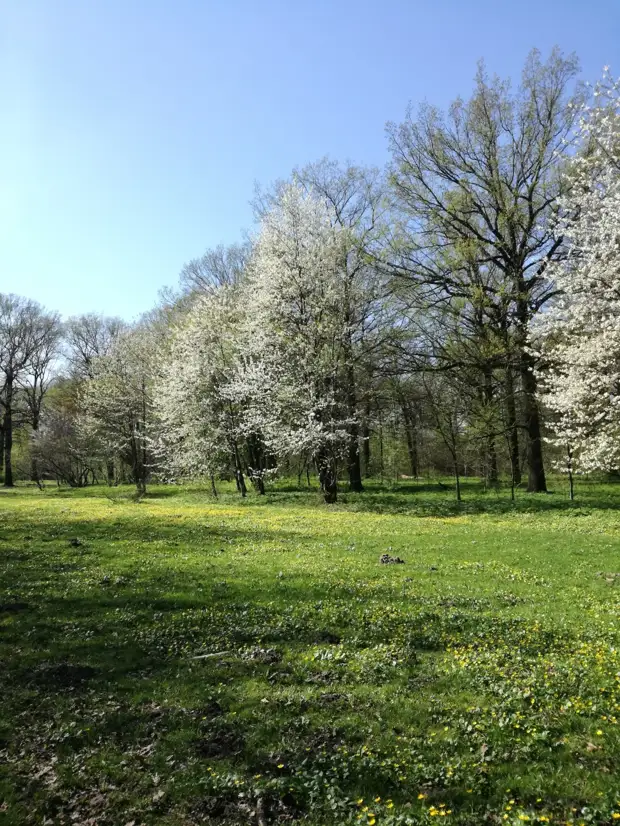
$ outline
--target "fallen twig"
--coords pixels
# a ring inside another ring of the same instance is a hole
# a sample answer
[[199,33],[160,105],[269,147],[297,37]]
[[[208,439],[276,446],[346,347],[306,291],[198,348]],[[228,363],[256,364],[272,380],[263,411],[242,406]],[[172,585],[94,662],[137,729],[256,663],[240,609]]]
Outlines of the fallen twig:
[[256,809],[256,815],[258,826],[267,826],[265,818],[263,797],[259,797],[257,800]]
[[218,652],[210,653],[199,655],[192,657],[193,660],[197,660],[204,659],[213,658],[226,655],[232,652],[229,651],[222,651]]

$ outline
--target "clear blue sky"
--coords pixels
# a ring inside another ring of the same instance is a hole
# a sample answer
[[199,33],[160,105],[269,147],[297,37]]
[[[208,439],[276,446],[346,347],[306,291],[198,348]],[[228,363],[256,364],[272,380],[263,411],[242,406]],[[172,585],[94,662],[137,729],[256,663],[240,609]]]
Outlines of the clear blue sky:
[[596,80],[604,63],[620,75],[620,0],[324,0],[0,0],[0,291],[27,295],[66,315],[94,310],[130,318],[152,307],[160,287],[175,284],[182,264],[213,244],[236,241],[252,221],[249,204],[255,180],[266,184],[298,165],[324,156],[382,165],[387,159],[384,122],[402,119],[408,103],[428,100],[443,106],[459,94],[469,93],[477,59],[484,56],[491,71],[517,79],[525,56],[533,45],[546,52],[555,44],[580,55],[584,79]]

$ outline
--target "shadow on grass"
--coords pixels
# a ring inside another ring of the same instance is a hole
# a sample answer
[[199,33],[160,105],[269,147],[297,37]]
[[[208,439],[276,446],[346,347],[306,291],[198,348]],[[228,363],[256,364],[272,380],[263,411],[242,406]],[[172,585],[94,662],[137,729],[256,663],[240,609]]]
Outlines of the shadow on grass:
[[553,480],[549,493],[531,494],[520,488],[515,491],[515,500],[511,499],[510,489],[506,484],[487,489],[479,480],[466,479],[461,482],[461,501],[457,501],[455,487],[448,482],[417,482],[380,485],[375,481],[366,482],[364,493],[349,492],[345,484],[341,484],[338,501],[334,506],[324,506],[318,489],[298,488],[292,485],[273,486],[264,497],[253,496],[249,501],[252,505],[267,506],[273,504],[348,510],[352,511],[393,514],[407,514],[417,517],[441,517],[465,515],[490,514],[565,512],[583,509],[608,510],[620,510],[620,483],[602,484],[582,480],[577,484],[575,501],[569,499],[565,480]]
[[[508,738],[496,764],[481,759],[460,787],[437,773],[454,755],[472,763],[471,732],[446,745],[425,735],[430,726],[444,724],[452,707],[455,727],[471,701],[458,676],[439,670],[447,646],[471,645],[492,651],[498,640],[525,657],[574,648],[562,623],[550,628],[535,627],[494,596],[449,595],[414,582],[405,600],[405,584],[414,567],[376,567],[381,575],[357,575],[324,547],[318,521],[312,536],[277,526],[246,528],[231,509],[224,522],[204,489],[178,487],[154,490],[145,500],[180,496],[189,504],[205,504],[205,518],[176,520],[171,508],[159,516],[137,503],[112,505],[99,519],[64,520],[65,500],[96,497],[98,492],[23,493],[23,497],[61,497],[61,508],[14,510],[1,528],[0,663],[4,691],[0,714],[0,757],[8,768],[8,783],[0,791],[9,809],[9,823],[72,822],[83,822],[192,824],[206,822],[220,826],[256,822],[253,806],[261,799],[270,823],[342,823],[355,799],[392,796],[397,806],[417,799],[422,787],[429,803],[478,806],[470,823],[482,823],[490,799],[499,808],[507,782],[502,771],[507,761],[516,774],[529,764],[548,771],[550,752],[545,743],[523,756]],[[520,496],[514,507],[505,491],[481,493],[477,483],[465,481],[463,503],[457,504],[442,486],[403,484],[390,489],[371,484],[363,495],[343,494],[336,509],[403,513],[422,516],[561,510],[571,507],[616,508],[615,488],[595,489],[582,485],[576,506],[556,494],[543,497]],[[228,491],[218,502],[245,507],[283,505],[317,506],[317,491],[273,489],[263,498],[251,494],[245,502]],[[291,547],[300,542],[319,553],[316,571],[279,575],[273,556],[276,544]],[[410,767],[406,778],[393,768],[401,746]],[[257,550],[257,562],[245,568],[246,555]],[[533,590],[542,605],[549,592]],[[344,807],[332,818],[332,801]],[[476,576],[489,576],[482,565]]]
[[[379,513],[409,514],[418,517],[441,517],[473,514],[540,513],[586,509],[607,510],[620,510],[620,481],[602,483],[598,480],[577,479],[575,500],[570,502],[565,478],[551,478],[549,493],[529,494],[522,488],[516,488],[515,500],[511,499],[510,487],[504,482],[494,487],[486,487],[480,479],[464,477],[461,481],[462,500],[457,502],[453,479],[382,482],[375,479],[365,480],[363,493],[348,492],[346,483],[341,482],[338,503],[326,506],[314,479],[310,488],[304,483],[299,486],[286,479],[277,481],[268,487],[266,495],[261,496],[251,489],[244,500],[234,489],[234,483],[220,483],[220,495],[215,499],[205,486],[196,484],[152,485],[142,501],[172,500],[178,497],[193,504],[204,505],[205,509],[220,505],[240,507],[268,507],[272,505]],[[27,487],[7,491],[0,489],[0,496],[39,496],[66,499],[94,499],[107,500],[121,512],[124,505],[136,504],[134,489],[128,486],[108,488],[102,485],[78,490],[65,488],[47,487],[43,492]]]

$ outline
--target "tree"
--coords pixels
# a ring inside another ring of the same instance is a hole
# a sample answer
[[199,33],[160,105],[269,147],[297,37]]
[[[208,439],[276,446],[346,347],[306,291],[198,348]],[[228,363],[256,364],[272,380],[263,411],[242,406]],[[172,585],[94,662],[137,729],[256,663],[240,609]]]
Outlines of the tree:
[[460,502],[462,498],[461,491],[460,468],[463,461],[463,455],[466,439],[468,412],[463,385],[449,380],[446,374],[435,373],[424,377],[423,383],[426,403],[430,418],[449,453],[455,481],[456,500]]
[[[390,331],[390,326],[386,312],[389,305],[386,301],[387,285],[383,270],[376,265],[376,258],[380,253],[385,232],[386,211],[384,179],[378,170],[348,164],[343,166],[326,158],[320,161],[295,170],[292,178],[306,191],[323,201],[335,226],[344,230],[343,237],[349,241],[344,245],[338,274],[342,282],[341,296],[343,311],[344,332],[343,341],[346,376],[344,377],[347,408],[350,422],[347,451],[347,465],[350,489],[358,492],[363,491],[360,449],[360,423],[363,409],[367,408],[371,384],[368,380]],[[369,458],[367,436],[365,440],[366,464]]]
[[[526,62],[520,88],[513,95],[507,83],[487,76],[482,64],[478,71],[474,93],[469,101],[455,100],[446,118],[433,106],[422,106],[416,119],[410,112],[402,125],[388,125],[393,162],[391,180],[396,206],[402,215],[401,254],[395,270],[412,281],[413,285],[448,291],[453,287],[452,272],[440,264],[447,249],[458,255],[459,246],[475,244],[477,267],[483,272],[492,269],[502,282],[475,287],[500,296],[506,309],[505,326],[511,343],[508,379],[515,368],[519,378],[528,458],[528,491],[546,491],[534,359],[526,344],[529,324],[555,291],[547,273],[547,265],[561,254],[561,239],[551,218],[564,189],[564,180],[559,174],[560,158],[568,152],[579,110],[576,99],[569,99],[566,92],[578,69],[576,57],[565,58],[555,49],[545,64],[535,49]],[[507,405],[516,411],[513,399]]]
[[533,348],[543,355],[539,376],[542,386],[542,402],[551,411],[552,441],[564,453],[563,466],[572,473],[575,464],[585,471],[597,469],[616,470],[620,467],[620,81],[614,81],[607,72],[594,91],[594,106],[583,109],[580,131],[581,151],[573,160],[567,172],[568,193],[562,200],[558,231],[562,233],[567,253],[565,259],[550,268],[561,295],[533,331]]
[[156,410],[159,421],[159,451],[166,468],[173,478],[210,476],[215,492],[215,476],[233,470],[241,494],[245,494],[244,471],[254,472],[254,467],[245,462],[239,398],[226,389],[235,371],[235,360],[239,347],[239,291],[231,285],[222,285],[217,289],[199,296],[187,316],[173,328],[162,368],[155,388]]
[[[323,159],[292,171],[292,184],[325,206],[327,221],[340,232],[341,252],[335,275],[340,281],[339,293],[342,310],[343,332],[341,338],[343,368],[338,379],[348,412],[349,424],[346,462],[350,490],[363,491],[360,443],[362,439],[367,466],[369,457],[369,433],[362,436],[361,428],[368,417],[365,413],[370,403],[372,385],[370,379],[390,330],[390,324],[387,318],[387,281],[384,270],[376,265],[386,230],[385,180],[379,170]],[[256,213],[263,221],[270,212],[278,209],[291,182],[278,181],[270,192],[259,191],[255,200]]]
[[357,414],[348,400],[350,327],[347,315],[352,287],[342,276],[343,261],[351,247],[350,230],[338,224],[331,209],[314,193],[306,193],[300,185],[294,183],[282,188],[278,199],[264,215],[246,285],[244,336],[247,346],[239,358],[236,378],[229,390],[243,400],[244,422],[248,431],[259,429],[267,450],[278,456],[311,456],[317,466],[324,496],[327,502],[335,501],[337,494],[337,464],[344,456],[350,437],[352,420]]
[[98,314],[91,313],[69,318],[65,326],[66,355],[73,374],[80,379],[92,377],[92,368],[93,362],[96,358],[106,356],[111,350],[117,337],[127,328],[125,324],[120,318],[108,318]]
[[232,244],[228,246],[220,245],[212,249],[208,249],[200,258],[193,259],[186,264],[181,271],[180,282],[183,291],[189,293],[211,293],[224,286],[231,287],[237,286],[243,279],[251,253],[251,246],[249,242]]
[[133,480],[139,493],[145,492],[152,461],[152,445],[156,437],[152,390],[156,352],[147,329],[137,328],[122,332],[115,339],[108,353],[93,359],[90,368],[93,375],[83,385],[80,398],[82,413],[79,425],[81,438],[88,441],[97,440],[101,459],[108,461],[117,458],[130,468]]
[[79,387],[74,378],[60,377],[55,380],[46,397],[45,405],[42,411],[40,426],[33,434],[32,457],[36,464],[38,477],[50,477],[56,480],[58,484],[67,484],[72,487],[83,487],[96,480],[102,464],[97,455],[100,446],[91,435],[87,439],[78,426],[80,413],[79,400]]
[[16,405],[21,396],[23,402],[22,415],[26,420],[30,412],[30,423],[37,429],[42,400],[49,385],[49,372],[60,333],[59,319],[57,315],[47,312],[36,302],[11,294],[0,294],[0,409],[2,413],[2,425],[4,468],[4,487],[14,487],[12,459],[13,437],[16,424],[23,423],[16,419]]

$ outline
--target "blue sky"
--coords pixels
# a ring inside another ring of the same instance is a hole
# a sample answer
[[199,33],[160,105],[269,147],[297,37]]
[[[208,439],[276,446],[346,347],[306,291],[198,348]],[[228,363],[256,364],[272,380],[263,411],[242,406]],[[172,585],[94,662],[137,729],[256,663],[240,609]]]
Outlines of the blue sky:
[[408,104],[427,100],[442,106],[470,91],[478,57],[484,57],[490,70],[517,80],[527,52],[535,45],[546,53],[554,44],[580,55],[583,77],[595,81],[605,63],[620,74],[620,0],[518,0],[331,0],[0,0],[0,291],[27,295],[66,315],[94,311],[131,318],[152,307],[162,286],[175,285],[183,263],[214,244],[234,242],[253,221],[249,205],[255,180],[265,184],[322,155],[381,166],[387,159],[385,121],[402,119]]

